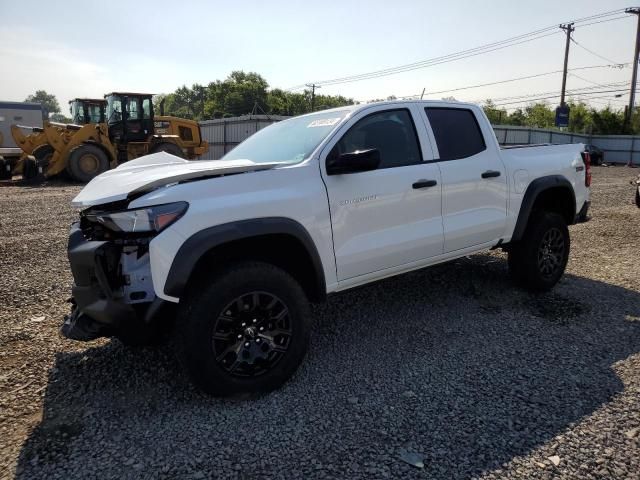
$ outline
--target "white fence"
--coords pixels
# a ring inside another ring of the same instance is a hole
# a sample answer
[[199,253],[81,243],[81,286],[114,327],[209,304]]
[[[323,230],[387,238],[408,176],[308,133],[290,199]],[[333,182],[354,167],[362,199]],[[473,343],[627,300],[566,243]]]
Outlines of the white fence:
[[[640,164],[640,137],[636,136],[616,135],[588,135],[568,133],[557,131],[525,127],[494,125],[494,131],[499,143],[503,145],[535,144],[546,143],[555,144],[578,143],[593,144],[604,151],[604,160],[609,163],[629,163]],[[281,116],[252,115],[246,116],[204,121],[200,123],[203,139],[209,143],[209,152],[202,156],[202,159],[218,159],[248,137],[259,130],[271,124],[290,117]]]

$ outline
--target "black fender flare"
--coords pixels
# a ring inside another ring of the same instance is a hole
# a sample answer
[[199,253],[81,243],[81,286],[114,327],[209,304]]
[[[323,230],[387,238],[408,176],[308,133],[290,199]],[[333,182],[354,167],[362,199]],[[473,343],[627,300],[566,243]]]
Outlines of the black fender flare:
[[164,288],[164,294],[180,298],[184,291],[193,271],[201,258],[213,248],[233,241],[271,234],[288,234],[299,240],[306,250],[310,257],[315,271],[315,282],[321,296],[326,295],[326,286],[323,266],[315,244],[307,230],[298,222],[289,218],[279,217],[266,217],[236,221],[207,228],[194,234],[183,243],[176,254],[171,265]]
[[569,191],[573,201],[571,206],[572,211],[570,224],[574,223],[576,208],[575,193],[572,185],[566,178],[560,175],[551,175],[538,178],[532,181],[527,188],[523,198],[514,231],[510,241],[513,242],[520,240],[523,235],[536,200],[541,193],[552,188],[560,187]]

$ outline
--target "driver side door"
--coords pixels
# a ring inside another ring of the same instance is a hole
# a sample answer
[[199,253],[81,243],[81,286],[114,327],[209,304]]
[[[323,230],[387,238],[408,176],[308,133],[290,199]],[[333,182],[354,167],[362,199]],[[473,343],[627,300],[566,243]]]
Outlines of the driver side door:
[[[426,131],[419,136],[412,109],[408,107],[362,112],[351,121],[347,131],[325,150],[330,152],[321,158],[323,174],[329,200],[338,280],[342,281],[396,267],[410,267],[412,263],[442,254],[444,241],[441,211],[441,180],[438,164],[430,162],[431,152],[426,138]],[[377,148],[380,153],[380,165],[376,170],[347,174],[327,175],[325,162],[328,156]]]

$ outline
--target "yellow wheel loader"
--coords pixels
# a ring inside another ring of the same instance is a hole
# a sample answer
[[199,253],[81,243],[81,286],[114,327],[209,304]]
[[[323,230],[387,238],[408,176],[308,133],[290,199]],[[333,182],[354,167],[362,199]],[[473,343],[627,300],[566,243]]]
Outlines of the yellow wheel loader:
[[87,182],[110,168],[115,168],[118,164],[150,153],[164,151],[183,158],[194,159],[208,151],[208,143],[202,140],[200,128],[197,122],[170,116],[155,116],[151,94],[114,92],[106,95],[106,122],[94,124],[90,123],[78,128],[71,134],[58,136],[50,139],[54,152],[46,172],[48,177],[66,170],[76,181]]
[[[55,149],[53,142],[59,143],[61,139],[70,137],[85,124],[104,122],[106,102],[102,99],[77,98],[69,102],[72,119],[72,124],[45,121],[42,128],[11,125],[11,133],[16,144],[22,149],[23,153],[14,168],[14,173],[22,173],[24,178],[31,178],[41,172],[47,172],[49,165],[52,161]],[[25,130],[32,132],[25,135]]]

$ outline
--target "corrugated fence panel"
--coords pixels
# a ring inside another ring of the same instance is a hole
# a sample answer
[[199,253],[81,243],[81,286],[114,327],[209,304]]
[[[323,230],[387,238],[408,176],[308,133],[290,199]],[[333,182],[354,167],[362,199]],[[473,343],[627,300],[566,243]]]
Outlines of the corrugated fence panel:
[[200,158],[205,159],[218,159],[254,133],[259,130],[278,121],[289,118],[282,116],[252,115],[250,116],[225,118],[221,119],[209,120],[200,122],[201,130],[203,139],[209,143],[209,151]]
[[502,145],[525,144],[554,143],[552,144],[577,143],[592,144],[604,151],[604,161],[611,163],[628,163],[632,157],[634,164],[640,164],[640,136],[604,135],[596,135],[574,134],[552,130],[512,126],[498,125],[493,127],[498,141]]
[[504,144],[508,145],[519,144],[529,144],[529,132],[526,130],[514,130],[506,129],[505,134],[505,140]]

